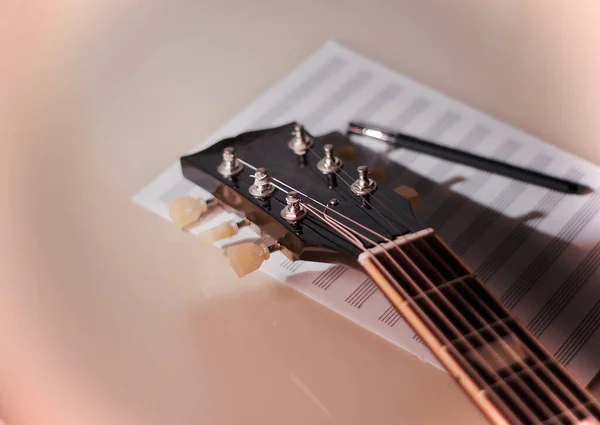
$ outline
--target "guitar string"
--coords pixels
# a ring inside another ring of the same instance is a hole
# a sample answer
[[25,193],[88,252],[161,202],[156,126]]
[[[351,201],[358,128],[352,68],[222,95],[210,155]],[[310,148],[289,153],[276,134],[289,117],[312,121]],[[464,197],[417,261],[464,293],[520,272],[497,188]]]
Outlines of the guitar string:
[[[539,365],[546,367],[550,373],[550,377],[554,382],[558,382],[559,386],[562,387],[563,392],[566,393],[567,398],[570,398],[571,403],[573,403],[573,408],[582,407],[593,417],[593,412],[583,403],[578,401],[576,396],[560,381],[554,376],[552,372],[548,369],[546,364],[536,355],[528,348],[530,347],[525,347],[532,357],[536,357],[539,361]],[[536,390],[532,388],[526,384],[523,379],[520,379],[521,382],[523,382],[525,390],[530,394],[530,398],[537,399],[538,403],[536,403],[539,407],[540,403],[543,407],[541,409],[546,408],[546,415],[550,418],[556,417],[547,407],[545,403],[541,398],[537,396]],[[561,400],[556,396],[550,392],[550,398],[553,398],[555,405],[563,411],[557,415],[568,415],[572,416],[574,420],[578,420],[577,418],[568,406]],[[513,393],[518,394],[502,379],[496,381],[494,384],[488,385],[492,391],[494,391],[493,386],[497,386],[498,382],[509,388]],[[386,250],[382,248],[383,252],[388,256],[394,265],[402,272],[402,268],[393,257],[390,257]],[[534,379],[541,383],[541,389],[548,386],[535,374]],[[511,368],[514,374],[510,379],[519,379],[519,374],[512,368]],[[428,295],[422,290],[417,290],[423,295],[425,295],[424,298],[429,299]],[[476,335],[480,337],[480,341],[483,338],[478,334],[478,330],[474,329]],[[500,360],[503,360],[501,356],[494,351],[493,353],[496,354],[496,357],[500,357]],[[450,301],[446,299],[446,303],[452,307],[453,307]],[[486,310],[490,310],[488,306],[482,303],[486,309]],[[508,349],[514,352],[514,349],[508,345]],[[526,364],[524,370],[529,370],[532,368],[528,368]],[[446,318],[446,322],[448,322],[451,326],[453,322],[449,322]],[[350,231],[356,232],[353,229],[349,228],[349,232]],[[457,295],[464,299],[459,292]],[[406,295],[408,299],[412,300],[410,296]],[[467,325],[467,328],[472,328],[472,326]],[[434,288],[435,290],[435,286],[432,282],[431,284]],[[507,330],[510,334],[510,330],[507,326]],[[448,341],[451,347],[453,344],[449,341]],[[369,243],[374,243],[374,241],[370,240]],[[473,331],[470,331],[469,334],[473,334]],[[474,348],[473,344],[471,342],[471,347]],[[458,310],[454,309],[456,314]],[[498,373],[494,374],[499,377]],[[468,322],[464,318],[464,322]],[[517,360],[519,357],[517,352]],[[496,336],[499,337],[499,336],[496,332]],[[383,237],[380,234],[379,237]],[[499,320],[499,317],[495,317]],[[504,326],[504,322],[500,322],[503,324]],[[487,362],[481,362],[485,364]],[[370,231],[371,229],[366,228]],[[529,407],[525,406],[530,410]],[[478,316],[482,319],[480,315]],[[457,327],[453,326],[455,329]],[[469,340],[466,341],[469,343]],[[485,340],[482,341],[485,343]],[[547,413],[550,412],[550,415]],[[380,246],[382,245],[376,244]],[[455,293],[458,291],[454,291]],[[560,406],[564,406],[564,408]],[[328,210],[331,211],[331,209]]]
[[[371,198],[381,205],[384,208],[393,215],[410,231],[414,231],[414,229],[411,229],[409,225],[400,217],[373,194],[370,198]],[[351,184],[345,179],[340,175],[340,172],[344,173],[348,178],[353,179],[342,167],[337,171],[333,173],[339,178],[351,189]],[[403,210],[399,210],[410,220],[415,220],[421,227],[425,227],[418,221],[416,217],[411,216]],[[365,199],[366,204],[368,205],[391,224],[387,218],[372,206],[370,202]],[[320,160],[324,159],[316,153],[313,148],[307,149]],[[387,201],[392,201],[382,193],[377,191],[377,195],[379,195]]]
[[[516,355],[518,359],[519,354],[508,345],[500,336],[494,328],[490,326],[496,337],[498,337],[500,341],[501,340],[503,344],[510,348],[514,355]],[[451,289],[455,294],[460,296],[460,297],[471,310],[473,308],[464,300],[464,296],[460,295],[456,289],[451,284]],[[307,149],[320,160],[324,159],[316,153],[313,148]],[[389,211],[393,213],[389,208],[378,199],[374,197],[372,198],[385,208],[389,210]],[[335,173],[346,185],[350,187],[350,185],[344,178],[343,179],[339,173],[340,172],[335,172]],[[392,242],[393,246],[399,251],[400,255],[404,256],[406,257],[404,253],[402,251],[397,245]],[[353,178],[342,168],[340,168],[339,171],[343,172],[343,173],[351,179]],[[477,316],[481,322],[482,320],[485,324],[485,322],[479,313]],[[387,200],[390,200],[382,193],[380,193],[383,198]],[[427,279],[431,284],[435,289],[435,285],[428,279]],[[564,405],[560,400],[558,404],[562,404],[566,407],[568,406]],[[423,257],[424,257],[420,252],[418,249],[417,252]],[[526,363],[523,362],[523,366],[524,365],[529,369],[526,364]],[[508,327],[503,323],[501,324],[504,326],[508,329]],[[488,306],[485,310],[491,310]],[[535,375],[537,379],[541,381],[541,379]],[[438,292],[442,293],[438,289],[437,293]],[[425,258],[424,258],[427,262],[429,261]],[[446,298],[447,300],[447,298],[444,294],[444,298]],[[511,333],[510,333],[510,329],[508,334],[513,334]],[[381,237],[383,236],[381,235],[377,236]],[[388,239],[384,237],[383,237],[384,239]],[[407,258],[410,262],[411,260]],[[399,218],[397,215],[395,216]],[[380,214],[380,215],[384,216],[381,214]],[[424,274],[423,277],[425,277]],[[524,380],[523,383],[525,383]],[[574,403],[577,404],[579,403]]]
[[[567,410],[559,415],[567,413],[574,417],[573,409],[581,407],[586,410],[593,416],[595,414],[586,406],[586,402],[579,401],[577,395],[572,392],[550,369],[547,364],[548,360],[553,360],[552,356],[546,352],[545,354],[548,358],[545,360],[533,352],[526,343],[526,340],[522,340],[515,338],[516,342],[522,342],[521,346],[526,349],[529,357],[535,358],[537,364],[530,366],[523,362],[525,367],[519,371],[515,370],[511,365],[512,377],[508,375],[507,380],[522,374],[527,371],[534,375],[538,382],[543,383],[542,387],[547,386],[540,377],[539,378],[534,369],[546,369],[549,373],[544,375],[557,382],[560,387],[561,387],[566,398],[574,405],[570,409],[567,404],[552,392],[546,393],[552,398],[557,406],[564,405]],[[480,320],[486,324],[478,329],[488,329],[499,339],[504,343],[505,341],[495,328],[497,323],[501,328],[514,338],[514,334],[511,329],[507,324],[507,319],[512,317],[507,310],[503,308],[508,317],[502,319],[494,310],[489,308],[485,302],[480,300],[478,295],[469,284],[465,284],[466,289],[488,313],[492,315],[495,324],[488,324],[480,313],[476,313]],[[431,253],[442,262],[447,270],[452,271],[450,265],[438,254],[435,251],[428,240],[423,240]],[[451,288],[455,294],[460,296],[464,303],[473,312],[473,308],[452,284]],[[420,257],[434,267],[421,251],[417,250]],[[453,278],[456,280],[465,281],[460,276]],[[435,271],[439,276],[443,278],[442,273]],[[511,350],[519,356],[519,353],[515,350]],[[445,243],[438,238],[439,242],[445,245]],[[521,325],[515,321],[519,327]],[[521,329],[526,333],[526,329]],[[575,416],[574,420],[579,420]]]
[[[422,307],[416,304],[376,256],[362,244],[361,248],[372,260],[386,276],[389,282],[393,284],[398,292],[403,293],[405,300],[421,313],[421,318],[429,323],[431,328],[437,328],[425,312]],[[466,357],[459,352],[453,345],[447,336],[441,334],[439,335],[444,341],[443,349],[454,351],[456,356],[463,358],[463,368],[468,369],[471,375],[482,376],[474,368],[471,364],[466,361]],[[325,213],[319,211],[323,216],[323,221],[339,232],[343,235],[347,233],[358,233],[340,223]],[[401,268],[396,261],[380,244],[359,233],[358,236],[375,246],[380,246],[383,252],[405,277],[410,280],[410,278]],[[533,410],[524,404],[515,390],[509,387],[509,389],[514,395],[514,400],[526,414],[531,419],[536,420],[537,418]],[[486,360],[470,341],[466,344],[470,345],[481,364],[489,370],[491,375],[495,374],[490,362]],[[439,309],[427,296],[422,289],[417,290],[423,294],[425,299],[433,310],[441,317],[443,317],[442,313]],[[449,325],[458,336],[462,334],[451,321]],[[479,384],[482,388],[488,386],[484,382],[482,377],[482,382]],[[315,207],[307,206],[314,213]],[[510,407],[503,401],[502,403],[510,410]],[[494,391],[493,396],[499,397]],[[496,372],[497,378],[501,377]]]
[[[326,207],[326,205],[315,199],[310,197],[304,193],[298,190],[278,179],[272,176],[268,176],[272,179],[271,180],[276,182],[287,187],[291,190],[296,192],[316,203],[321,206]],[[258,168],[239,158],[237,158],[238,161],[244,165],[256,171]],[[275,185],[273,186],[275,187],[287,194],[289,192]]]
[[[576,396],[559,380],[555,377],[553,373],[547,366],[543,360],[533,352],[530,348],[525,345],[523,345],[532,357],[537,359],[538,363],[543,367],[548,370],[551,379],[558,383],[566,394],[570,397],[574,407],[581,406],[593,416],[591,411],[585,404],[578,401]],[[422,277],[428,281],[432,290],[434,290],[446,299],[446,303],[463,322],[463,325],[467,324],[466,327],[474,329],[468,333],[473,333],[485,344],[486,342],[475,327],[469,324],[465,318],[461,317],[460,313],[453,305],[446,295],[441,292],[430,279],[425,276],[413,263],[413,266],[418,270]],[[526,363],[522,361],[517,351],[507,343],[501,337],[491,325],[490,327],[497,339],[502,342],[524,370],[532,370]],[[393,244],[393,245],[407,260],[413,262],[402,251],[400,247],[388,239],[374,231],[358,223],[357,223],[360,227]],[[559,408],[561,404],[565,407],[564,412],[572,416],[576,420],[578,420],[574,414],[568,406],[554,394],[550,393],[550,397],[554,398],[554,402]],[[478,313],[474,313],[474,309],[471,307],[462,294],[461,294],[451,285],[450,287],[454,294],[461,298],[471,311],[472,314],[476,314],[483,323],[485,323],[485,319]],[[531,387],[521,378],[519,381],[523,383],[523,387],[531,394],[533,394],[533,398],[537,398],[543,407],[547,408],[546,404],[539,397]],[[383,251],[397,268],[402,271],[401,267],[394,258],[389,255],[387,251],[381,245],[369,239],[368,242],[381,247]],[[511,335],[512,333],[509,327],[486,305],[482,303],[483,307],[496,317],[497,321],[502,324]],[[536,380],[540,383],[542,388],[547,386],[539,376],[534,373],[534,380]],[[494,374],[500,379],[498,382],[502,383],[512,390],[512,388],[496,373]],[[424,298],[430,298],[423,290],[419,288],[418,291],[424,295]],[[365,236],[348,227],[349,231],[357,233],[361,237]],[[492,352],[502,361],[504,359],[495,351]],[[512,374],[518,378],[511,378],[513,379],[519,379],[517,374],[513,367],[511,367],[512,371],[516,373]],[[475,297],[476,295],[472,290],[467,284],[468,289]],[[427,261],[423,254],[417,251]],[[405,240],[407,240],[405,236],[400,237]],[[332,211],[330,208],[326,207],[327,210]],[[446,319],[446,321],[453,325],[450,321]],[[471,348],[475,348],[471,342]],[[470,342],[467,338],[464,339],[468,342]],[[496,383],[491,385],[496,385]]]
[[[382,206],[386,209],[402,223],[409,231],[413,230],[400,216],[389,208],[373,195],[369,196],[376,201]],[[347,187],[351,188],[351,183],[350,183],[340,175],[340,171],[347,175],[351,179],[353,178],[342,168],[338,169],[340,170],[333,172]],[[372,205],[365,197],[363,200],[368,206],[379,214],[383,218],[393,227],[393,225],[388,218],[375,208]],[[320,160],[324,159],[318,155],[312,148],[307,149]],[[409,220],[414,217],[411,217],[406,213],[402,210],[399,210],[406,215]],[[389,201],[383,194],[381,194],[385,199]],[[418,222],[415,217],[414,220]],[[352,194],[356,196],[353,192]]]
[[[313,202],[327,209],[327,205],[311,197],[297,189],[278,179],[273,176],[269,176],[271,180],[288,188],[309,199]],[[244,165],[256,171],[257,167],[254,166],[243,160],[238,157],[238,161]],[[335,210],[330,210],[335,213],[347,219],[355,224],[360,225],[357,221],[351,219],[343,214]],[[289,192],[274,184],[274,188],[275,187],[287,194]],[[397,229],[401,232],[405,229]],[[398,216],[398,219],[402,220]]]
[[[373,231],[365,226],[336,211],[328,207],[322,203],[316,200],[301,192],[289,185],[285,183],[280,180],[273,177],[271,177],[273,181],[276,181],[281,184],[297,192],[308,199],[309,199],[314,202],[323,207],[327,210],[331,211],[343,217],[351,222],[368,231],[375,234],[379,237],[389,242],[392,242],[393,245],[400,250],[401,254],[403,254],[400,249],[400,248],[396,246],[393,242],[386,237],[377,233],[377,232]],[[253,169],[256,170],[256,167],[255,167],[248,163],[242,160],[239,161],[243,163],[243,164],[248,166],[248,167]],[[507,345],[509,349],[511,349],[516,356],[516,358],[519,358],[519,354],[511,347]],[[396,264],[394,259],[390,255],[390,260],[396,265],[397,269],[398,267],[401,271],[401,267],[397,264]],[[456,310],[451,304],[445,295],[444,296],[444,297],[449,305],[450,305],[452,309]],[[371,241],[372,244],[375,245],[381,246],[381,245],[373,241]],[[561,403],[567,408],[567,412],[571,412],[570,411],[566,405],[567,404]],[[283,191],[283,192],[287,193],[288,192],[282,189],[283,188],[278,187],[278,189]],[[386,250],[382,248],[388,257],[389,255]],[[418,290],[421,292],[427,297],[427,293],[426,295],[421,289]],[[541,383],[541,379],[536,375],[535,376]],[[358,233],[354,230],[350,228],[347,228],[351,231]],[[527,347],[526,347],[528,351],[532,354],[531,350]],[[464,296],[463,296],[459,294],[458,295],[464,300]],[[431,285],[433,285],[432,290],[433,288],[434,290],[435,286],[432,282]],[[473,328],[473,331],[477,332],[477,329]],[[509,328],[507,327],[506,327],[509,332],[511,332]],[[525,363],[523,363],[526,367],[527,368],[529,369]],[[487,310],[491,310],[486,306]],[[463,318],[463,322],[467,320]],[[537,354],[533,356],[537,358]],[[467,326],[472,328],[472,326],[471,325]],[[572,393],[573,392],[568,390],[568,392]],[[495,374],[499,377],[500,377],[497,373]],[[525,388],[530,388],[527,386],[525,386]],[[575,403],[576,405],[582,403]],[[326,223],[329,224],[331,227],[331,223]],[[348,236],[346,235],[342,235],[346,237]],[[363,237],[365,236],[363,235],[359,235]],[[458,314],[458,317],[460,317],[460,314]],[[460,331],[456,333],[460,334]],[[481,318],[480,314],[478,316]],[[503,342],[506,344],[505,340]],[[554,378],[552,374],[550,375]],[[562,384],[560,381],[558,383]],[[485,340],[482,341],[485,343]],[[313,208],[315,207],[309,206]],[[540,359],[538,358],[538,360],[542,360]],[[479,337],[481,338],[480,334]],[[541,364],[544,366],[546,365]],[[496,335],[499,336],[499,334]],[[501,357],[500,360],[502,360]],[[335,229],[338,230],[340,229]]]

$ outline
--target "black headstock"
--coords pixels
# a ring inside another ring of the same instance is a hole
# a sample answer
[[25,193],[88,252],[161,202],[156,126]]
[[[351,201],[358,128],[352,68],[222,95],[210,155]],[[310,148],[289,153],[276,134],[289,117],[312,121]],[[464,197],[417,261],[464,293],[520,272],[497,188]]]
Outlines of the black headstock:
[[[288,146],[298,128],[295,122],[281,127],[244,133],[236,137],[223,140],[200,152],[181,158],[183,174],[186,178],[212,192],[214,196],[224,204],[239,211],[288,250],[295,259],[324,262],[354,263],[361,250],[348,241],[333,228],[310,212],[302,221],[292,225],[280,213],[286,205],[286,193],[291,187],[298,192],[300,201],[324,211],[326,205],[340,214],[328,213],[353,229],[367,235],[377,242],[382,242],[382,238],[378,238],[362,229],[355,222],[390,239],[404,234],[421,230],[421,226],[415,219],[408,200],[381,184],[368,196],[359,196],[351,190],[350,184],[359,178],[357,167],[362,164],[345,158],[342,170],[332,177],[324,174],[317,168],[317,163],[324,155],[324,145],[332,144],[336,153],[351,145],[349,138],[339,133],[332,133],[315,138],[304,131],[303,136],[313,144],[304,156],[299,156]],[[249,166],[266,169],[274,184],[279,187],[270,196],[260,199],[250,194],[250,188],[255,182],[255,170]],[[223,161],[223,154],[226,147],[233,147],[237,158],[245,164],[243,170],[233,177],[224,177],[218,170]]]

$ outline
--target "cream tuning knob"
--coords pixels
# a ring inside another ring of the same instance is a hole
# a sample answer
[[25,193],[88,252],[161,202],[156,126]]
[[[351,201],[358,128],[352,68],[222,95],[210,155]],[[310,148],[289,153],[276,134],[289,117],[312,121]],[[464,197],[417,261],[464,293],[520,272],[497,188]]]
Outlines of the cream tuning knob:
[[277,244],[268,246],[264,244],[243,243],[241,244],[228,247],[227,252],[231,266],[238,276],[238,277],[242,277],[260,268],[262,263],[270,258],[270,253],[282,248]]
[[198,236],[202,242],[208,243],[210,244],[223,239],[231,237],[237,234],[240,228],[249,224],[248,220],[243,220],[238,222],[228,221],[208,230],[201,233]]
[[169,214],[172,220],[178,227],[182,229],[196,222],[203,215],[207,212],[209,206],[205,200],[199,198],[187,197],[182,197],[169,200],[168,202],[169,210]]

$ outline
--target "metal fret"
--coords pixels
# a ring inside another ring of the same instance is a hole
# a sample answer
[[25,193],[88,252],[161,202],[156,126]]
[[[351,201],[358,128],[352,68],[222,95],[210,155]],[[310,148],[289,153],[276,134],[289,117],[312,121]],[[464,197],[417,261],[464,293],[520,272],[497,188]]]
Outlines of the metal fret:
[[473,278],[476,276],[473,274],[467,274],[467,275],[453,279],[440,285],[425,291],[411,298],[412,300],[416,300],[427,296],[434,292],[438,289],[440,290],[452,285],[459,283],[464,282],[465,279],[469,278]]
[[569,420],[564,417],[571,412],[577,416],[579,420],[587,420],[587,422],[578,422],[578,424],[583,425],[600,425],[600,419],[589,416],[579,410],[582,407],[587,408],[585,409],[595,408],[596,404],[592,401],[587,401],[589,402],[582,403],[578,406],[568,409],[568,411],[562,412],[553,417],[546,420],[541,423],[541,425],[547,425],[562,424],[566,423],[560,419],[563,418]]
[[421,317],[425,317],[440,341],[447,341],[448,346],[441,348],[453,356],[475,381],[484,395],[491,400],[507,417],[512,417],[522,424],[549,423],[557,417],[563,418],[561,423],[577,423],[584,418],[595,418],[600,420],[600,410],[592,400],[556,362],[490,294],[470,270],[431,232],[424,232],[417,237],[401,238],[393,244],[380,245],[376,253],[378,260],[391,274],[406,294],[404,303],[411,306]]
[[545,369],[545,368],[554,361],[549,359],[544,361],[527,367],[517,371],[513,370],[507,372],[508,374],[502,377],[503,382],[498,382],[490,385],[490,388],[509,382],[514,379],[519,379],[519,377],[527,373],[534,372]]
[[[412,301],[432,320],[447,340],[452,340],[463,334],[467,333],[474,325],[440,294],[439,288],[433,288],[437,299],[432,296],[424,297],[420,300]],[[515,388],[508,386],[505,390],[492,392],[496,400],[495,404],[502,409],[505,415],[516,414],[520,422],[526,424],[533,424],[552,414],[545,405],[531,405],[536,403],[535,394],[526,386]],[[405,273],[409,274],[406,284],[403,288],[408,288],[414,297],[416,292],[426,290],[442,282],[446,281],[436,269],[418,261],[418,257],[409,254],[410,243],[404,243],[401,250],[392,251],[387,255],[394,254],[397,262],[395,266],[402,266]],[[490,366],[486,361],[483,354],[476,350],[470,351],[474,359],[459,351],[457,358],[466,369],[466,365],[471,370],[470,375],[478,380],[480,390],[485,388],[491,383],[500,379],[495,368]],[[454,273],[464,271],[469,274],[466,268],[457,262],[452,269]],[[386,260],[380,255],[379,260],[387,263],[393,273],[394,267],[394,261]],[[481,339],[481,345],[485,347],[485,340]],[[498,356],[492,350],[491,357]],[[531,401],[529,406],[522,400]],[[479,321],[477,327],[486,322]],[[502,362],[500,356],[497,361]]]
[[493,323],[487,324],[468,333],[460,336],[454,340],[450,341],[453,345],[464,340],[469,338],[474,335],[479,334],[494,327],[503,325],[512,321],[514,322],[514,319],[511,317],[506,317],[508,318],[501,319]]

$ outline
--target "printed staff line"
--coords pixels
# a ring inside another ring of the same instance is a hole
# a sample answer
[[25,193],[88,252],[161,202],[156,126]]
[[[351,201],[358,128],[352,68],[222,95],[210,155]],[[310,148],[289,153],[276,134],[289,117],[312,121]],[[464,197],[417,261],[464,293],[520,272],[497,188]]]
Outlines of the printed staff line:
[[548,244],[543,252],[539,254],[536,260],[540,259],[539,264],[532,263],[532,274],[537,273],[537,277],[546,270],[546,266],[551,263],[550,259],[554,259],[563,252],[582,229],[593,218],[596,213],[596,208],[600,203],[600,196],[596,195],[591,198],[584,205],[561,230],[557,236]]
[[[460,119],[460,115],[451,110],[445,112],[432,126],[421,135],[422,138],[429,140],[435,140],[452,127]],[[403,156],[401,156],[401,163],[406,166],[415,162],[422,154],[412,151],[405,151]]]
[[319,286],[323,280],[325,280],[333,273],[335,273],[335,270],[337,266],[333,266],[328,268],[314,279],[313,282],[316,286]]
[[[414,184],[415,190],[425,199],[434,189],[440,185],[434,180],[440,180],[453,171],[457,167],[455,163],[444,160],[438,160],[439,164],[435,168],[431,174],[432,180],[422,176],[418,178]],[[458,143],[456,147],[463,150],[469,151],[474,149],[481,144],[481,143],[490,132],[490,130],[479,124],[470,129],[467,133]]]
[[[525,183],[518,181],[513,181],[495,198],[488,208],[483,209],[467,228],[461,233],[451,246],[459,256],[464,254],[478,239],[482,233],[488,229],[501,217],[503,212],[523,193],[527,186]],[[544,154],[538,154],[528,165],[528,167],[537,171],[542,171],[552,162],[552,158]]]
[[316,278],[312,283],[324,290],[326,290],[340,277],[349,269],[345,266],[340,265],[336,265],[331,267],[323,273]]
[[400,314],[401,313],[395,312],[396,314],[394,316],[394,320],[390,323],[390,327],[396,326],[394,325],[402,318]]
[[442,117],[438,120],[435,126],[429,128],[428,130],[421,134],[422,138],[430,140],[435,139],[439,137],[449,128],[459,121],[461,116],[453,110],[448,110],[443,113]]
[[370,278],[366,278],[345,300],[346,302],[358,308],[375,292],[377,287]]
[[[540,213],[541,215],[531,220],[522,221],[516,226],[481,264],[476,268],[476,273],[483,281],[490,281],[493,276],[512,255],[527,239],[532,234],[544,217],[564,199],[565,195],[559,192],[548,191],[532,210]],[[577,181],[583,177],[583,173],[573,168],[571,168],[565,175],[566,179]]]
[[597,212],[597,207],[600,206],[600,193],[595,192],[561,229],[559,233],[551,240],[528,267],[502,296],[500,299],[509,309],[514,307],[518,302],[522,300],[529,291],[540,279],[550,266],[567,248],[584,227],[593,219]]
[[503,198],[495,205],[491,206],[491,209],[485,208],[478,213],[475,219],[458,237],[451,245],[452,249],[456,252],[457,255],[462,256],[481,236],[488,229],[501,217],[503,212],[512,204],[525,189],[525,184],[516,183],[508,185],[500,195]]
[[373,79],[373,73],[364,70],[358,72],[350,79],[341,85],[329,98],[314,109],[313,112],[304,118],[303,123],[306,127],[311,128],[316,126],[326,117],[334,111],[337,106],[341,104],[366,85]]
[[586,315],[571,335],[560,347],[555,354],[555,357],[565,366],[567,366],[579,352],[598,328],[600,324],[600,301],[598,301],[590,311]]
[[322,282],[327,281],[327,280],[331,274],[334,274],[336,269],[335,266],[329,268],[318,276],[317,277],[313,282],[316,286],[321,286]]
[[[272,126],[278,117],[296,104],[300,100],[305,97],[322,84],[341,70],[345,64],[342,60],[337,58],[331,60],[303,82],[288,96],[280,103],[274,106],[253,123],[249,128],[259,128]],[[431,102],[427,99],[423,97],[418,97],[399,115],[402,126],[406,125],[428,108]],[[182,178],[169,190],[159,197],[165,203],[173,197],[185,196],[196,187],[184,178]],[[329,98],[323,104],[328,105],[337,104],[342,100],[341,97],[352,95],[357,89],[356,85],[349,91],[339,89]],[[321,112],[317,121],[311,125],[313,125],[328,116],[334,109],[329,107],[327,110]],[[178,196],[171,196],[170,191],[176,191]],[[308,117],[304,117],[299,120],[303,123]],[[375,102],[377,97],[376,95],[370,102]],[[295,99],[291,102],[289,98]],[[345,83],[350,86],[349,82]],[[344,95],[340,95],[342,91]]]
[[392,306],[390,306],[379,316],[378,320],[383,321],[381,322],[386,322],[387,318],[395,312],[395,308]]
[[[272,126],[275,121],[282,115],[297,105],[299,101],[305,98],[323,84],[342,70],[347,63],[339,58],[332,58],[323,65],[285,96],[282,101],[274,105],[270,108],[245,129],[262,128]],[[170,199],[188,195],[196,186],[183,177],[168,190],[158,198],[166,204]]]
[[[461,185],[461,190],[457,196],[451,196],[442,203],[425,221],[427,225],[439,231],[458,211],[467,201],[468,197],[476,192],[488,182],[492,178],[492,174],[488,173],[481,173],[475,175],[463,185]],[[494,157],[500,158],[505,160],[511,157],[519,149],[520,145],[513,141],[507,141],[500,146],[494,153]]]
[[[410,164],[413,160],[417,158],[419,154],[405,150],[400,152],[400,156],[396,161],[406,166],[400,170],[399,174],[395,176],[396,180],[401,181],[404,174],[408,172],[406,165]],[[455,112],[449,111],[443,115],[441,119],[437,121],[433,124],[432,128],[438,128],[432,133],[437,133],[436,137],[440,137],[443,133],[451,127],[451,125],[447,125],[443,126],[438,125],[439,121],[447,122],[446,114]],[[394,119],[387,125],[394,126]],[[424,180],[424,181],[428,180],[420,177],[418,181]],[[423,192],[421,192],[417,188],[418,194],[419,192],[423,196]],[[457,119],[461,117],[457,114],[456,113]],[[468,140],[468,136],[464,139]],[[409,123],[405,123],[406,126]],[[428,130],[426,133],[430,132]]]
[[361,282],[360,285],[344,300],[347,302],[351,304],[368,288],[368,278]]
[[598,315],[599,311],[597,302],[579,323],[575,329],[559,348],[554,355],[560,362],[564,364],[572,352],[577,349],[582,339],[584,338],[587,331],[594,323]]
[[274,105],[253,122],[250,127],[255,128],[261,128],[270,126],[274,122],[281,116],[298,104],[298,102],[305,98],[330,79],[341,71],[347,63],[341,59],[336,57],[331,59],[318,69],[310,76],[297,86],[292,89],[286,96],[283,96],[283,100]]
[[374,294],[378,292],[378,287],[372,282],[370,282],[368,289],[363,295],[361,298],[358,303],[358,308],[362,307]]
[[390,306],[379,319],[381,321],[387,325],[391,327],[393,327],[400,317],[400,315],[393,306]]
[[[477,269],[476,273],[485,281],[489,281],[497,271],[510,257],[517,248],[520,247],[535,229],[542,219],[557,203],[565,197],[557,192],[549,192],[533,210],[539,212],[540,216],[528,221],[522,220],[517,225],[482,263]],[[545,200],[552,201],[545,203]]]
[[303,263],[301,260],[293,261],[287,258],[285,258],[283,262],[279,265],[283,268],[288,271],[293,273],[294,272],[298,270]]
[[425,111],[431,105],[431,101],[421,96],[419,96],[409,104],[407,108],[399,114],[391,121],[391,125],[395,128],[402,130],[419,115]]
[[394,83],[388,83],[370,100],[367,103],[363,104],[359,107],[358,111],[353,114],[353,120],[367,120],[380,111],[389,103],[400,96],[404,88]]
[[600,242],[598,242],[577,267],[569,276],[529,323],[528,328],[533,335],[539,338],[552,322],[563,310],[572,299],[578,294],[580,289],[585,285],[600,266]]
[[378,289],[376,285],[372,282],[371,281],[369,285],[368,285],[366,290],[362,295],[358,301],[354,304],[356,308],[361,308],[374,294],[378,292]]

